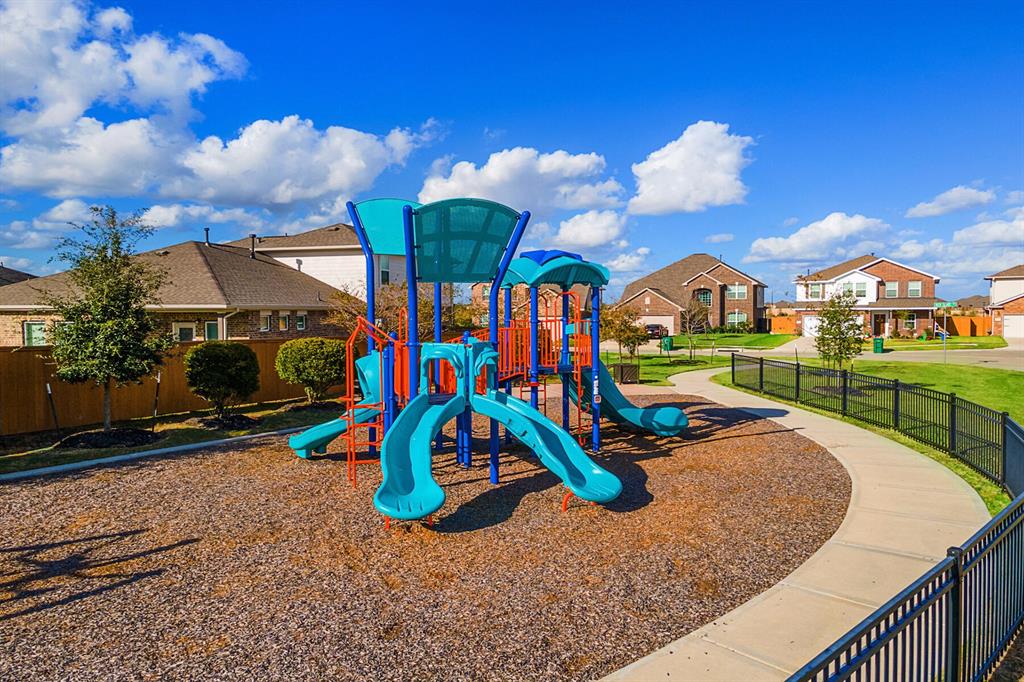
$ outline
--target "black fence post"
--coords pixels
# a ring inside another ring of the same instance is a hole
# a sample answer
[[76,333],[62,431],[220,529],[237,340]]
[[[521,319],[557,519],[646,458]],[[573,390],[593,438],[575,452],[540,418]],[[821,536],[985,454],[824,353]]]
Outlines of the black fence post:
[[800,388],[801,366],[799,362],[795,362],[795,389],[794,402],[800,402]]
[[[1001,445],[1000,449],[1001,455],[999,482],[1006,489],[1007,450],[1007,421],[1009,417],[1008,412],[1003,411],[1000,415],[1000,431]],[[1021,491],[1013,491],[1018,493]]]
[[893,428],[899,431],[900,425],[901,382],[896,378],[893,382],[893,412],[892,416]]
[[736,384],[736,353],[732,351],[731,356],[731,380],[733,384]]
[[942,679],[958,682],[962,679],[961,669],[962,623],[962,606],[963,550],[959,547],[949,547],[946,555],[954,560],[952,568],[952,585],[948,595],[948,608],[946,654],[947,658],[945,674]]
[[759,359],[759,391],[764,392],[764,359],[762,355]]
[[949,393],[948,437],[948,452],[955,455],[956,451],[956,432],[957,428],[956,419],[956,393]]
[[844,416],[847,414],[848,406],[848,370],[842,369],[840,370],[841,386],[841,412]]

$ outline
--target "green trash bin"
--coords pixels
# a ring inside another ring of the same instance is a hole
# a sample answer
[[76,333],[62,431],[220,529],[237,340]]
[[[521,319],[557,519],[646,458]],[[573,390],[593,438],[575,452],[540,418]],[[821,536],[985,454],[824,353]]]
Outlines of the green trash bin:
[[884,337],[875,337],[873,340],[873,352],[879,354],[884,352]]
[[661,349],[664,351],[669,351],[673,350],[673,337],[669,336],[661,337]]

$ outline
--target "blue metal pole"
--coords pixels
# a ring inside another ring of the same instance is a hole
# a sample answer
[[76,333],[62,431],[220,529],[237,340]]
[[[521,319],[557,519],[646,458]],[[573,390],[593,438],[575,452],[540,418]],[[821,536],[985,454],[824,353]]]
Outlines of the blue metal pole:
[[595,453],[599,451],[601,442],[600,433],[600,403],[599,376],[600,312],[601,290],[595,286],[591,290],[591,341],[592,361],[591,365],[592,393],[591,413],[592,417],[592,448]]
[[395,374],[396,360],[395,353],[398,336],[396,332],[392,331],[389,335],[390,341],[389,345],[390,349],[390,364],[389,389],[385,397],[388,403],[392,424],[397,415],[398,409],[396,385],[395,384]]
[[538,340],[538,290],[536,286],[529,287],[530,313],[530,370],[529,374],[530,388],[530,404],[535,410],[538,406],[539,355]]
[[416,257],[416,250],[414,238],[413,215],[413,208],[406,204],[403,208],[403,220],[405,243],[406,275],[408,294],[408,345],[409,387],[410,401],[417,395],[419,388],[419,356],[418,309]]
[[[475,387],[475,382],[469,367],[467,365],[467,370],[463,379],[465,383],[463,387],[465,394],[466,401],[462,415],[463,426],[462,430],[463,452],[462,464],[467,468],[471,466],[472,456],[472,443],[473,425],[472,420],[473,416],[469,400]],[[462,341],[464,349],[469,340],[470,336],[468,331],[463,333]]]
[[[503,316],[504,326],[508,331],[510,341],[509,345],[511,350],[512,342],[511,322],[512,316],[512,287],[506,287],[504,290],[504,307]],[[513,379],[509,379],[505,381],[504,389],[507,394],[512,394]],[[506,427],[505,432],[505,444],[511,443],[512,439],[510,430]]]
[[[360,217],[354,203],[349,201],[346,206],[353,223],[353,227],[365,257],[366,278],[367,320],[374,324],[376,323],[375,312],[375,278],[374,255]],[[368,351],[372,352],[375,347],[374,338],[368,337]]]
[[381,399],[384,407],[383,416],[383,428],[385,435],[390,428],[394,418],[393,409],[394,405],[392,400],[394,375],[394,348],[393,343],[387,343],[382,350],[383,358],[383,373],[381,391]]
[[[561,316],[562,330],[561,351],[559,364],[560,364],[559,370],[567,369],[570,363],[569,344],[570,337],[568,333],[570,298],[567,294],[567,290],[563,286],[562,291],[562,305]],[[564,430],[568,431],[570,428],[570,403],[567,388],[564,381],[562,381],[562,425]],[[575,333],[580,332],[577,329]]]
[[[435,282],[433,303],[434,311],[434,343],[442,343],[442,282]],[[434,384],[435,392],[440,392],[440,384],[441,360],[435,360],[433,364],[434,366]],[[436,436],[435,441],[435,447],[439,449],[443,446],[444,438],[443,432],[439,431]]]

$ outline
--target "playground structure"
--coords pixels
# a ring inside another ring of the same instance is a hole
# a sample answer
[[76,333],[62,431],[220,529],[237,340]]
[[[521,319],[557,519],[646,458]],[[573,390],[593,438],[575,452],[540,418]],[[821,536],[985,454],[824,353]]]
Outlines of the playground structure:
[[[601,292],[610,277],[606,268],[565,251],[529,251],[514,259],[531,214],[481,199],[449,199],[425,205],[397,199],[374,199],[347,206],[365,258],[367,315],[359,318],[347,344],[346,390],[342,416],[291,437],[288,444],[303,458],[325,453],[329,442],[339,438],[345,445],[349,481],[356,485],[359,464],[380,462],[384,479],[374,497],[374,506],[388,519],[429,519],[444,503],[445,493],[432,476],[433,457],[444,447],[443,426],[455,419],[455,461],[466,468],[473,465],[473,413],[488,417],[489,479],[498,484],[502,426],[506,442],[516,438],[564,483],[563,511],[572,495],[599,505],[617,498],[622,483],[588,456],[582,447],[589,442],[592,454],[601,451],[601,416],[664,436],[677,435],[688,426],[686,415],[674,407],[637,408],[619,392],[599,358]],[[487,328],[465,333],[457,339],[442,340],[442,285],[477,282],[490,282]],[[377,325],[375,298],[375,260],[381,256],[404,256],[408,294],[406,314],[398,321],[396,332],[386,333]],[[419,284],[433,284],[433,342],[420,343]],[[539,410],[548,377],[557,377],[563,385],[560,426]],[[529,289],[529,319],[512,319],[512,289],[522,284]],[[551,284],[562,291],[556,302],[540,310],[538,287]],[[582,299],[571,288],[582,284],[589,288],[589,320]],[[575,408],[577,431],[570,429]]]

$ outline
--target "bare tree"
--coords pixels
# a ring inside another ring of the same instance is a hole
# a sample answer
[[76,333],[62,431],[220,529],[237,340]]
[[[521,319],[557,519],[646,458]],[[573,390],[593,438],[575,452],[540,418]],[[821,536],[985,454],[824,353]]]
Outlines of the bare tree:
[[687,339],[690,360],[693,360],[695,355],[695,341],[694,336],[704,331],[707,327],[709,316],[709,307],[693,296],[688,302],[686,306],[680,313],[681,326],[681,330]]

